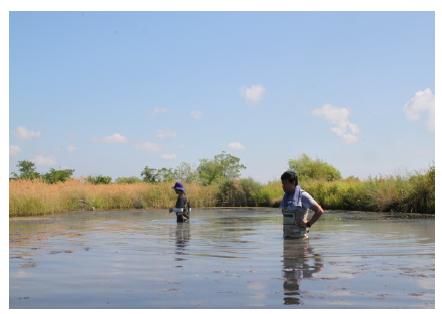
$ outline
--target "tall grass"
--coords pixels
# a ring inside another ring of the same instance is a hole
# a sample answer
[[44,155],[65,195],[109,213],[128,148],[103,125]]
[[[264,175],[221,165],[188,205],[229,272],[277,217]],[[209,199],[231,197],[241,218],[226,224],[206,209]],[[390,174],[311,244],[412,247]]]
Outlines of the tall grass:
[[[307,180],[301,183],[302,188],[310,193],[325,209],[331,209],[373,211],[387,211],[434,214],[435,212],[435,169],[433,165],[424,173],[417,173],[403,177],[399,176],[395,176],[374,178],[362,181],[357,179],[352,179],[332,181],[318,180]],[[281,190],[281,185],[278,181],[265,185],[263,190],[274,195],[276,185]]]
[[[9,200],[10,216],[29,216],[51,214],[77,210],[127,209],[132,208],[167,208],[175,206],[176,195],[169,183],[148,184],[144,183],[124,184],[108,184],[104,185],[94,184],[72,180],[63,183],[49,184],[42,181],[14,180],[9,184],[10,192]],[[215,187],[189,184],[186,187],[192,206],[196,207],[207,206],[216,206],[216,194]]]
[[[26,216],[50,214],[78,210],[91,210],[145,208],[166,208],[173,207],[177,196],[171,188],[172,183],[132,183],[94,184],[72,180],[63,183],[49,184],[42,181],[18,180],[10,181],[9,216]],[[325,209],[358,210],[367,211],[390,211],[435,214],[435,169],[432,167],[424,173],[417,173],[404,177],[397,176],[373,178],[368,180],[349,179],[332,181],[320,180],[304,180],[301,184],[302,188],[309,192]],[[263,185],[256,182],[251,179],[242,179],[231,181],[225,181],[216,185],[206,186],[195,183],[186,184],[186,191],[192,207],[239,206],[278,206],[283,194],[280,181],[276,181]]]
[[[403,177],[399,176],[381,177],[364,180],[353,178],[331,181],[325,179],[319,180],[310,179],[300,182],[303,189],[309,192],[323,208],[330,209],[372,211],[386,211],[434,214],[435,210],[435,168],[431,167],[424,173],[417,173]],[[249,178],[241,180],[226,182],[218,187],[218,205],[225,206],[278,206],[283,194],[280,181],[276,181],[263,185],[251,182]]]

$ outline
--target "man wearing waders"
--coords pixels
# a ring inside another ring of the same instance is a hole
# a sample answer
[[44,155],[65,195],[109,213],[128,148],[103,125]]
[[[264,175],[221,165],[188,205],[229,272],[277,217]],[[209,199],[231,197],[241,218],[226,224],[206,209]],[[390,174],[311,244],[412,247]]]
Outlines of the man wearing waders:
[[185,193],[184,187],[182,183],[178,182],[177,181],[173,187],[172,187],[175,191],[178,196],[176,203],[175,208],[169,209],[169,212],[173,212],[172,211],[176,213],[177,221],[178,223],[188,221],[190,218],[190,213],[191,209]]
[[[296,172],[292,171],[286,171],[281,176],[282,187],[285,193],[281,202],[280,206],[283,216],[283,227],[284,239],[297,238],[308,238],[309,228],[317,221],[324,211],[308,192],[302,190],[298,183],[298,178]],[[313,210],[314,214],[308,222],[307,222],[309,209]]]

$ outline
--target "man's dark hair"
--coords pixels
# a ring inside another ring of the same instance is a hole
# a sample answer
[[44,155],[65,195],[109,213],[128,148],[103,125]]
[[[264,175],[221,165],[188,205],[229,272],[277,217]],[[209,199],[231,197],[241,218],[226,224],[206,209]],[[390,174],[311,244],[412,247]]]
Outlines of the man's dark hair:
[[298,178],[296,172],[289,170],[290,171],[285,171],[281,176],[281,181],[287,181],[293,183],[295,183],[295,185],[298,185]]

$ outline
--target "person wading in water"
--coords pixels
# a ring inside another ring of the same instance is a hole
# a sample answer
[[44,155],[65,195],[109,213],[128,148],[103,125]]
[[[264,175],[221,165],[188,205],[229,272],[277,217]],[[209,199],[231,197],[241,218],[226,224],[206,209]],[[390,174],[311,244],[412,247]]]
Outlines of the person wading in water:
[[179,182],[176,182],[174,186],[172,187],[175,191],[178,196],[177,199],[176,203],[175,208],[173,208],[169,209],[169,212],[173,212],[172,211],[176,213],[177,221],[179,223],[188,221],[190,218],[190,213],[191,209],[190,207],[190,203],[187,198],[183,184]]
[[[309,228],[317,221],[324,211],[321,206],[317,203],[309,193],[301,189],[296,172],[292,171],[286,171],[281,176],[281,180],[283,191],[285,192],[280,205],[282,211],[284,222],[283,231],[284,235],[284,239],[297,238],[308,238]],[[313,210],[314,214],[309,221],[307,221],[309,209]]]

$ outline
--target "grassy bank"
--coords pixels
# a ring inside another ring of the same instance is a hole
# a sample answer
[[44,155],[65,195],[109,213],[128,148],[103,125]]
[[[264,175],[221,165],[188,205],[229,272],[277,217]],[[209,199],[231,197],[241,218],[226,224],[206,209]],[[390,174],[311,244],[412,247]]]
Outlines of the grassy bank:
[[[10,184],[10,216],[26,216],[50,214],[78,210],[89,210],[143,208],[168,208],[174,205],[176,196],[171,187],[171,183],[140,183],[126,184],[122,183],[104,184],[93,184],[72,180],[62,183],[50,184],[37,180],[12,180]],[[326,209],[356,210],[369,211],[391,211],[400,212],[434,214],[435,210],[435,172],[433,166],[428,171],[404,177],[382,177],[366,180],[350,179],[333,181],[319,180],[305,180],[300,182],[303,189],[307,191]],[[282,196],[281,182],[277,181],[262,185],[249,178],[223,182],[216,185],[205,186],[195,183],[186,184],[187,193],[191,201],[192,207],[207,207],[224,206],[228,207],[249,206],[278,206]]]
[[[18,216],[30,216],[50,214],[79,210],[125,209],[134,208],[170,208],[175,204],[176,196],[169,183],[148,184],[144,183],[124,184],[94,184],[81,182],[77,180],[71,180],[63,183],[49,184],[42,181],[18,180],[12,180],[9,185],[10,191],[9,217]],[[216,192],[213,186],[201,186],[197,184],[188,184],[186,187],[193,207],[216,206]]]
[[303,187],[313,195],[315,195],[315,199],[329,209],[355,210],[370,211],[386,211],[433,214],[435,213],[435,186],[434,167],[423,174],[416,174],[405,178],[397,176],[396,177],[378,178],[363,181],[355,180],[342,180],[335,182],[307,182]]
[[[373,178],[368,180],[350,179],[332,181],[308,179],[300,182],[303,189],[307,191],[326,209],[373,211],[387,211],[415,213],[435,214],[435,171],[432,167],[424,173],[418,173],[404,177],[396,176]],[[223,183],[218,190],[218,201],[222,200],[222,205],[231,206],[278,206],[282,196],[282,187],[279,181],[272,182],[265,185],[260,185],[248,179],[242,179],[236,181]]]

